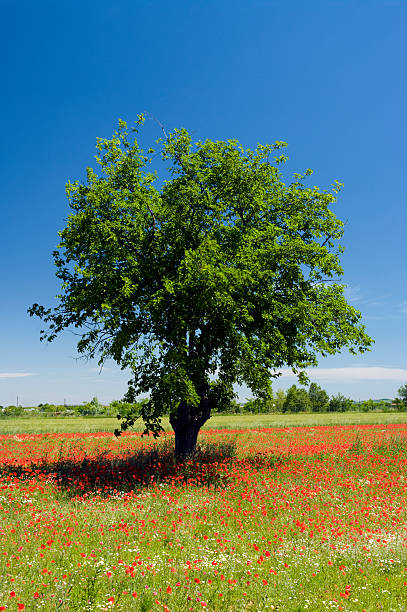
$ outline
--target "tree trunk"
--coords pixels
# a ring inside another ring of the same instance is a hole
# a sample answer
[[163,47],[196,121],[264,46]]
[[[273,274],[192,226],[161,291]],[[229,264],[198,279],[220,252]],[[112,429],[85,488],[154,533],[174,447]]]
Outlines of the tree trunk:
[[176,412],[170,415],[170,423],[174,430],[175,434],[175,456],[179,458],[184,458],[191,455],[195,452],[198,434],[201,427],[210,417],[210,408],[208,398],[205,396],[201,398],[200,405],[195,407],[189,405],[185,402],[181,401]]
[[197,439],[200,427],[189,426],[188,428],[184,427],[178,427],[174,429],[175,433],[175,455],[180,458],[189,456],[193,455],[196,449]]

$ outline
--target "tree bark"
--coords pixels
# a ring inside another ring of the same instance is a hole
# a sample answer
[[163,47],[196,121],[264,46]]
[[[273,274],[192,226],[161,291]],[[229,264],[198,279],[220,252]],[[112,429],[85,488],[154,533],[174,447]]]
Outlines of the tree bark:
[[175,433],[175,456],[179,458],[187,457],[193,455],[196,449],[197,439],[200,427],[189,426],[188,428],[184,427],[178,427],[174,429]]
[[197,439],[199,431],[202,426],[210,417],[209,399],[205,396],[201,398],[199,406],[192,406],[183,401],[180,402],[176,412],[170,415],[170,423],[174,430],[175,434],[175,456],[179,458],[184,458],[193,455],[196,449]]

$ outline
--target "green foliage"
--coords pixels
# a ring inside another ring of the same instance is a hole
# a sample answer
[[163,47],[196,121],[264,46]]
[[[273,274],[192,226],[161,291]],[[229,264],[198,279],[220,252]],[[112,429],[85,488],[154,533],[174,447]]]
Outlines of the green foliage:
[[292,385],[288,390],[286,396],[283,406],[283,412],[289,412],[293,413],[300,412],[306,412],[310,410],[311,406],[310,400],[308,394],[306,390],[302,388],[297,388],[296,385]]
[[274,400],[275,410],[277,412],[283,412],[283,408],[286,396],[284,390],[280,389],[278,389],[274,396]]
[[[317,365],[317,356],[335,354],[346,346],[352,353],[365,352],[372,342],[360,322],[361,315],[343,298],[344,287],[335,281],[343,274],[339,259],[343,224],[331,210],[340,186],[336,181],[330,192],[304,185],[310,171],[297,175],[286,185],[278,167],[288,159],[279,152],[287,145],[281,142],[246,150],[235,140],[193,142],[185,129],[176,130],[160,143],[162,161],[168,165],[168,180],[162,182],[149,167],[156,152],[140,148],[136,135],[145,119],[140,115],[131,137],[123,120],[111,139],[97,139],[98,172],[88,167],[86,182],[68,182],[67,190],[71,211],[54,255],[57,276],[61,282],[58,306],[52,310],[34,303],[28,313],[41,317],[48,327],[40,337],[51,341],[66,328],[75,328],[80,335],[78,352],[89,357],[112,358],[123,368],[130,368],[133,374],[125,400],[132,405],[140,394],[149,395],[140,412],[148,431],[159,433],[161,415],[170,413],[174,429],[183,420],[199,428],[210,415],[210,410],[233,400],[233,383],[245,383],[259,399],[271,398],[271,380],[282,366],[290,366],[305,381],[304,368]],[[121,428],[126,429],[138,415],[130,412],[124,418]]]
[[330,412],[345,412],[352,409],[353,404],[352,400],[346,397],[340,393],[336,395],[331,397],[327,409]]
[[83,404],[84,405],[75,407],[77,413],[82,416],[92,416],[101,415],[105,413],[105,408],[100,403],[97,397],[93,397],[91,401]]
[[2,415],[6,417],[11,417],[22,416],[24,411],[23,407],[21,406],[9,405],[4,408],[2,412]]
[[215,408],[215,412],[221,414],[238,414],[244,412],[244,409],[242,405],[234,399],[232,399],[228,402],[223,402],[218,404]]
[[245,412],[256,414],[264,414],[271,413],[275,412],[276,408],[275,406],[274,397],[270,397],[272,398],[264,399],[255,398],[246,402],[243,407],[243,412],[247,413]]
[[407,383],[403,385],[398,389],[398,394],[401,400],[404,404],[407,404]]
[[327,408],[329,401],[329,397],[325,390],[315,383],[311,383],[309,388],[308,393],[309,398],[312,412],[324,412]]
[[381,410],[386,409],[386,405],[384,403],[380,403],[380,404],[371,399],[364,401],[360,404],[360,409],[364,412],[365,412],[373,410]]
[[53,404],[45,403],[40,403],[38,406],[38,411],[42,414],[47,415],[51,415],[56,413],[57,412],[57,408],[58,407]]
[[[132,427],[136,421],[141,415],[141,411],[140,409],[142,405],[135,402],[131,402],[115,400],[110,404],[111,409],[116,412],[117,419],[119,420],[123,419],[128,423],[128,427]],[[115,434],[119,434],[119,430],[115,429]]]

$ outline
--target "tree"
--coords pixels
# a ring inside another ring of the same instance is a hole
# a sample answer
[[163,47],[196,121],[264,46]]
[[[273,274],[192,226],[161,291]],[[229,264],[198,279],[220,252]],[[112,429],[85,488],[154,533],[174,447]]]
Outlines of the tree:
[[47,415],[48,414],[55,414],[56,410],[56,406],[53,404],[46,403],[42,403],[38,405],[38,410],[39,408],[40,413]]
[[398,389],[398,395],[403,403],[403,404],[407,404],[407,383],[403,385]]
[[397,411],[404,411],[406,408],[406,404],[398,397],[394,399],[394,400],[392,403]]
[[361,405],[361,409],[363,412],[367,412],[377,410],[381,410],[385,409],[385,405],[382,403],[377,402],[372,399],[368,399],[368,400],[363,401]]
[[242,407],[240,403],[233,398],[231,398],[230,401],[221,403],[216,406],[216,411],[219,413],[228,414],[232,414],[241,413],[242,411]]
[[82,406],[77,406],[76,409],[77,413],[83,416],[94,416],[103,414],[105,409],[100,403],[96,396],[91,399],[91,402],[84,402]]
[[315,383],[311,383],[308,392],[312,412],[321,412],[325,411],[329,402],[329,397],[326,391],[319,386]]
[[4,411],[4,415],[7,416],[22,416],[24,412],[24,410],[22,406],[8,405],[10,406],[5,407]]
[[278,412],[283,412],[283,408],[286,396],[284,390],[280,389],[278,389],[274,397],[275,411]]
[[253,398],[247,401],[244,405],[244,411],[250,413],[260,414],[264,414],[271,413],[275,411],[275,406],[273,394],[272,392],[270,397],[266,399]]
[[[34,303],[28,313],[41,317],[47,325],[40,338],[51,341],[66,328],[77,328],[79,353],[92,358],[98,355],[100,364],[110,357],[133,373],[125,400],[131,403],[142,393],[149,396],[141,411],[147,431],[159,434],[161,415],[167,413],[175,433],[175,454],[186,455],[194,450],[200,427],[209,419],[213,407],[234,398],[233,383],[246,383],[256,397],[267,399],[271,392],[271,381],[283,365],[290,367],[305,381],[304,368],[317,365],[317,355],[333,354],[347,346],[352,353],[367,351],[371,341],[360,322],[361,314],[344,300],[343,286],[334,281],[342,275],[339,257],[343,224],[329,208],[335,202],[340,183],[335,182],[331,192],[308,187],[302,182],[311,171],[295,175],[291,183],[285,185],[278,167],[288,158],[277,152],[287,145],[281,142],[245,150],[236,140],[193,142],[188,132],[182,128],[157,141],[168,180],[158,183],[157,173],[149,172],[150,163],[158,164],[154,149],[143,150],[136,139],[144,118],[140,115],[132,135],[123,120],[111,139],[97,139],[99,173],[88,167],[86,183],[68,182],[67,190],[71,211],[54,255],[56,274],[62,284],[57,306],[51,310]],[[121,424],[121,431],[133,424],[135,416],[128,414]]]
[[301,388],[297,388],[296,385],[292,385],[287,391],[286,397],[283,406],[283,412],[290,412],[294,413],[299,412],[305,412],[309,411],[310,407],[310,400],[308,394],[306,390]]
[[339,393],[335,396],[332,396],[330,400],[327,408],[329,412],[344,412],[352,409],[353,404],[352,400]]

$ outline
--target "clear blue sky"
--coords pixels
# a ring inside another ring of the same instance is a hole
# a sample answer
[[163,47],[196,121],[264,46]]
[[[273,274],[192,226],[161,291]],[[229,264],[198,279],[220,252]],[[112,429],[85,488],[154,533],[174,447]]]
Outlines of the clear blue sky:
[[[353,398],[392,397],[407,379],[406,166],[407,132],[406,125],[407,3],[403,1],[208,0],[199,1],[127,0],[34,1],[3,2],[0,40],[2,63],[0,108],[2,144],[0,152],[2,227],[0,246],[2,267],[0,310],[0,405],[17,402],[30,406],[39,402],[78,403],[95,395],[105,403],[124,394],[128,377],[111,362],[100,375],[96,364],[76,360],[75,337],[69,332],[52,344],[39,343],[40,322],[29,318],[25,310],[35,301],[49,306],[58,292],[51,255],[68,213],[64,182],[84,178],[85,167],[93,164],[96,137],[110,137],[119,116],[131,123],[143,110],[153,113],[170,129],[184,126],[198,138],[237,138],[246,146],[281,140],[289,142],[290,170],[315,169],[311,182],[325,188],[336,178],[345,184],[334,212],[347,222],[343,260],[349,300],[362,311],[367,330],[376,342],[371,352],[355,358],[345,353],[322,361],[310,378],[322,384],[330,394],[340,391]],[[285,389],[296,380],[285,375],[275,385]],[[155,125],[151,123],[147,133],[157,137]]]

